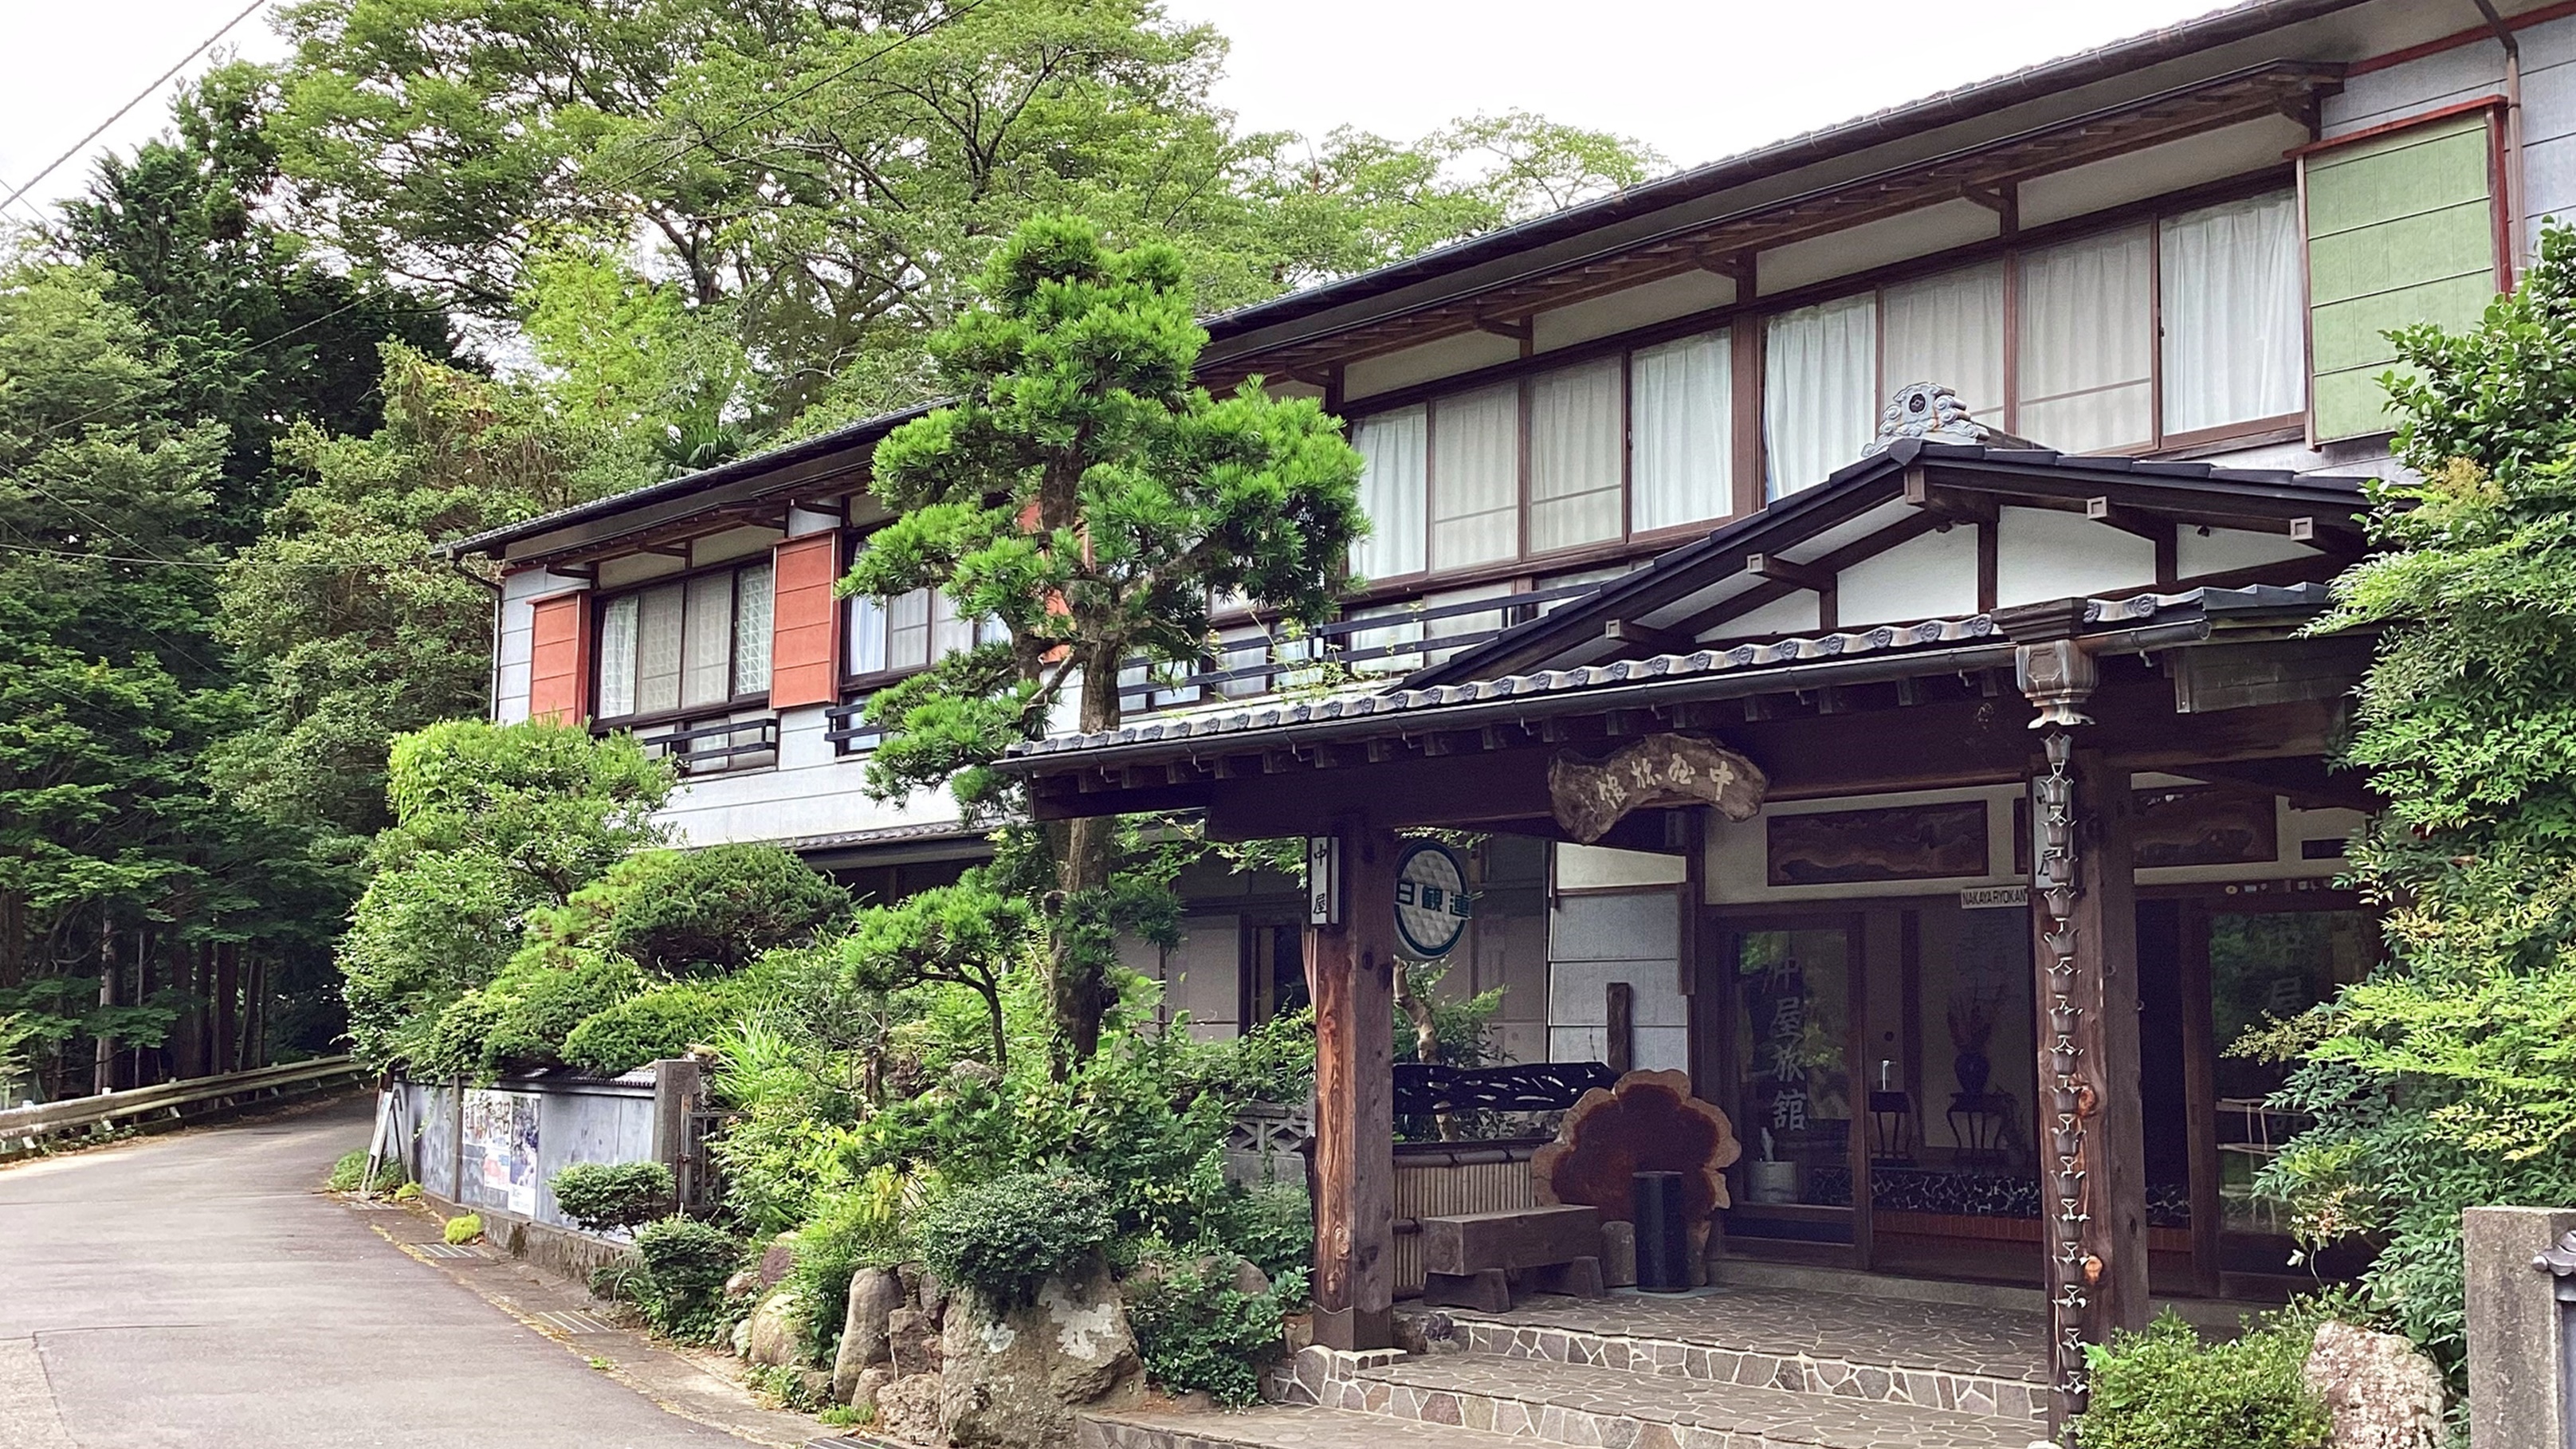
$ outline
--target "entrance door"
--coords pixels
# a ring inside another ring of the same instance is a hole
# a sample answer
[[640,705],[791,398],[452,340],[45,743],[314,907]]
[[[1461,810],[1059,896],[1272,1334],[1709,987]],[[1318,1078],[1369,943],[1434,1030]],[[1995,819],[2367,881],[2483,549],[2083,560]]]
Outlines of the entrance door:
[[1745,1147],[1733,1174],[1727,1231],[1733,1237],[1851,1246],[1857,1242],[1855,1196],[1856,1091],[1860,1088],[1854,1007],[1861,994],[1861,931],[1847,916],[1729,928],[1724,949],[1732,1039],[1722,1096]]

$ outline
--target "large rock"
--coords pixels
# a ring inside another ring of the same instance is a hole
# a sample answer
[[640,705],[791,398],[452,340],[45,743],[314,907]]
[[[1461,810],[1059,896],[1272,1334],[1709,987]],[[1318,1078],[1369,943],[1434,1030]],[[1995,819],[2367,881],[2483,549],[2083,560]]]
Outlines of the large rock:
[[2439,1369],[2401,1336],[2373,1332],[2336,1321],[2319,1326],[2303,1371],[2306,1383],[2324,1402],[2333,1416],[2332,1449],[2437,1449],[2443,1442],[2445,1387]]
[[861,1268],[854,1274],[850,1287],[843,1331],[833,1367],[833,1396],[836,1402],[854,1403],[853,1388],[862,1370],[891,1361],[888,1327],[889,1316],[902,1303],[903,1287],[895,1274],[880,1268]]
[[891,1380],[875,1393],[874,1435],[906,1445],[935,1446],[942,1443],[942,1378],[936,1374],[921,1374]]
[[897,1377],[889,1364],[875,1364],[861,1370],[845,1392],[840,1391],[836,1380],[835,1399],[858,1411],[861,1422],[872,1422],[880,1395]]
[[780,1289],[761,1299],[749,1319],[745,1355],[753,1365],[767,1367],[801,1364],[803,1356],[800,1340],[801,1300],[793,1290]]
[[889,1355],[898,1376],[908,1377],[916,1374],[940,1372],[945,1358],[940,1332],[920,1310],[902,1306],[889,1313],[887,1331]]
[[1132,1403],[1142,1396],[1143,1369],[1116,1287],[1104,1270],[1075,1283],[1050,1278],[1032,1304],[999,1312],[978,1293],[960,1289],[946,1311],[941,1422],[949,1443],[960,1449],[1063,1449],[1074,1442],[1076,1408],[1089,1405]]

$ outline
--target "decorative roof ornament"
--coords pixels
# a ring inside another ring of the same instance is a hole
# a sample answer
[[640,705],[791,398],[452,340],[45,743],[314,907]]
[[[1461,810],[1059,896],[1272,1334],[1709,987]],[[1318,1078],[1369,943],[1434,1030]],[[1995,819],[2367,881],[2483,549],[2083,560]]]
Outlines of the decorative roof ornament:
[[1863,454],[1864,458],[1884,451],[1900,438],[1917,438],[1928,442],[2026,448],[2032,444],[1974,420],[1952,387],[1925,381],[1905,385],[1894,393],[1881,412],[1877,433]]

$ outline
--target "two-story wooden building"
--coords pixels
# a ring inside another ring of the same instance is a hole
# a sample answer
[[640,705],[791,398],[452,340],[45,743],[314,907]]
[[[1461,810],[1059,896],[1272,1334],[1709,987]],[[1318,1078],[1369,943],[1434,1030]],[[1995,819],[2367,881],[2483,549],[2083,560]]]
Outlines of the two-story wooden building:
[[[1225,618],[1198,675],[1124,681],[1131,735],[1035,750],[1022,762],[1056,806],[1188,804],[1232,834],[1334,833],[1343,782],[1378,779],[1405,810],[1351,829],[1452,822],[1493,832],[1470,862],[1479,907],[1447,989],[1506,988],[1500,1039],[1512,1056],[1681,1068],[1747,1128],[1728,1235],[1734,1249],[1932,1273],[2039,1278],[2041,1255],[2208,1293],[2281,1268],[2279,1237],[2243,1188],[2280,1127],[2254,1106],[2270,1079],[2220,1051],[2247,1022],[2314,1002],[2368,962],[2375,932],[2332,881],[2364,798],[2319,763],[2357,662],[2352,645],[2289,641],[2359,545],[2355,477],[2392,468],[2378,386],[2394,325],[2468,321],[2513,277],[2551,211],[2576,206],[2576,5],[2257,0],[2185,24],[1792,138],[1391,266],[1210,319],[1205,381],[1319,397],[1350,425],[1375,531],[1350,560],[1360,585],[1321,646],[1389,687],[1317,717],[1269,698],[1312,655],[1278,648],[1257,611]],[[668,819],[685,841],[776,840],[886,893],[942,878],[980,851],[940,798],[879,807],[860,793],[866,695],[975,637],[942,597],[834,601],[830,584],[884,511],[867,489],[869,452],[899,414],[483,535],[458,547],[504,564],[495,717],[555,714],[637,733],[684,769]],[[2133,1018],[2103,1171],[2118,1179],[2119,1252],[2055,1249],[2045,948],[2043,718],[2078,715],[2063,778],[2120,823],[2088,910],[2135,895],[2134,917],[2077,936],[2123,943]],[[1305,998],[1304,903],[1294,880],[1193,880],[1186,943],[1139,961],[1201,1032],[1228,1032]],[[1582,844],[1551,806],[1545,762],[1679,731],[1758,762],[1769,788],[1744,819],[1667,801]],[[1967,418],[1907,419],[1874,449],[1890,397],[1916,381],[1954,389]],[[2098,673],[2091,700],[2051,717],[2033,652]],[[1281,767],[1217,779],[1235,756]]]

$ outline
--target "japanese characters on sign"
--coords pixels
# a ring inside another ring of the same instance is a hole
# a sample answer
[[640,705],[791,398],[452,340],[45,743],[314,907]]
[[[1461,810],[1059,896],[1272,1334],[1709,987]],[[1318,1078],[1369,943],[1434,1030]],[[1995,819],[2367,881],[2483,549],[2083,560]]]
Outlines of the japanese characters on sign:
[[1408,842],[1398,862],[1395,895],[1395,917],[1400,946],[1412,959],[1431,960],[1447,955],[1457,944],[1471,915],[1471,899],[1461,861],[1453,851],[1437,841],[1421,840]]

